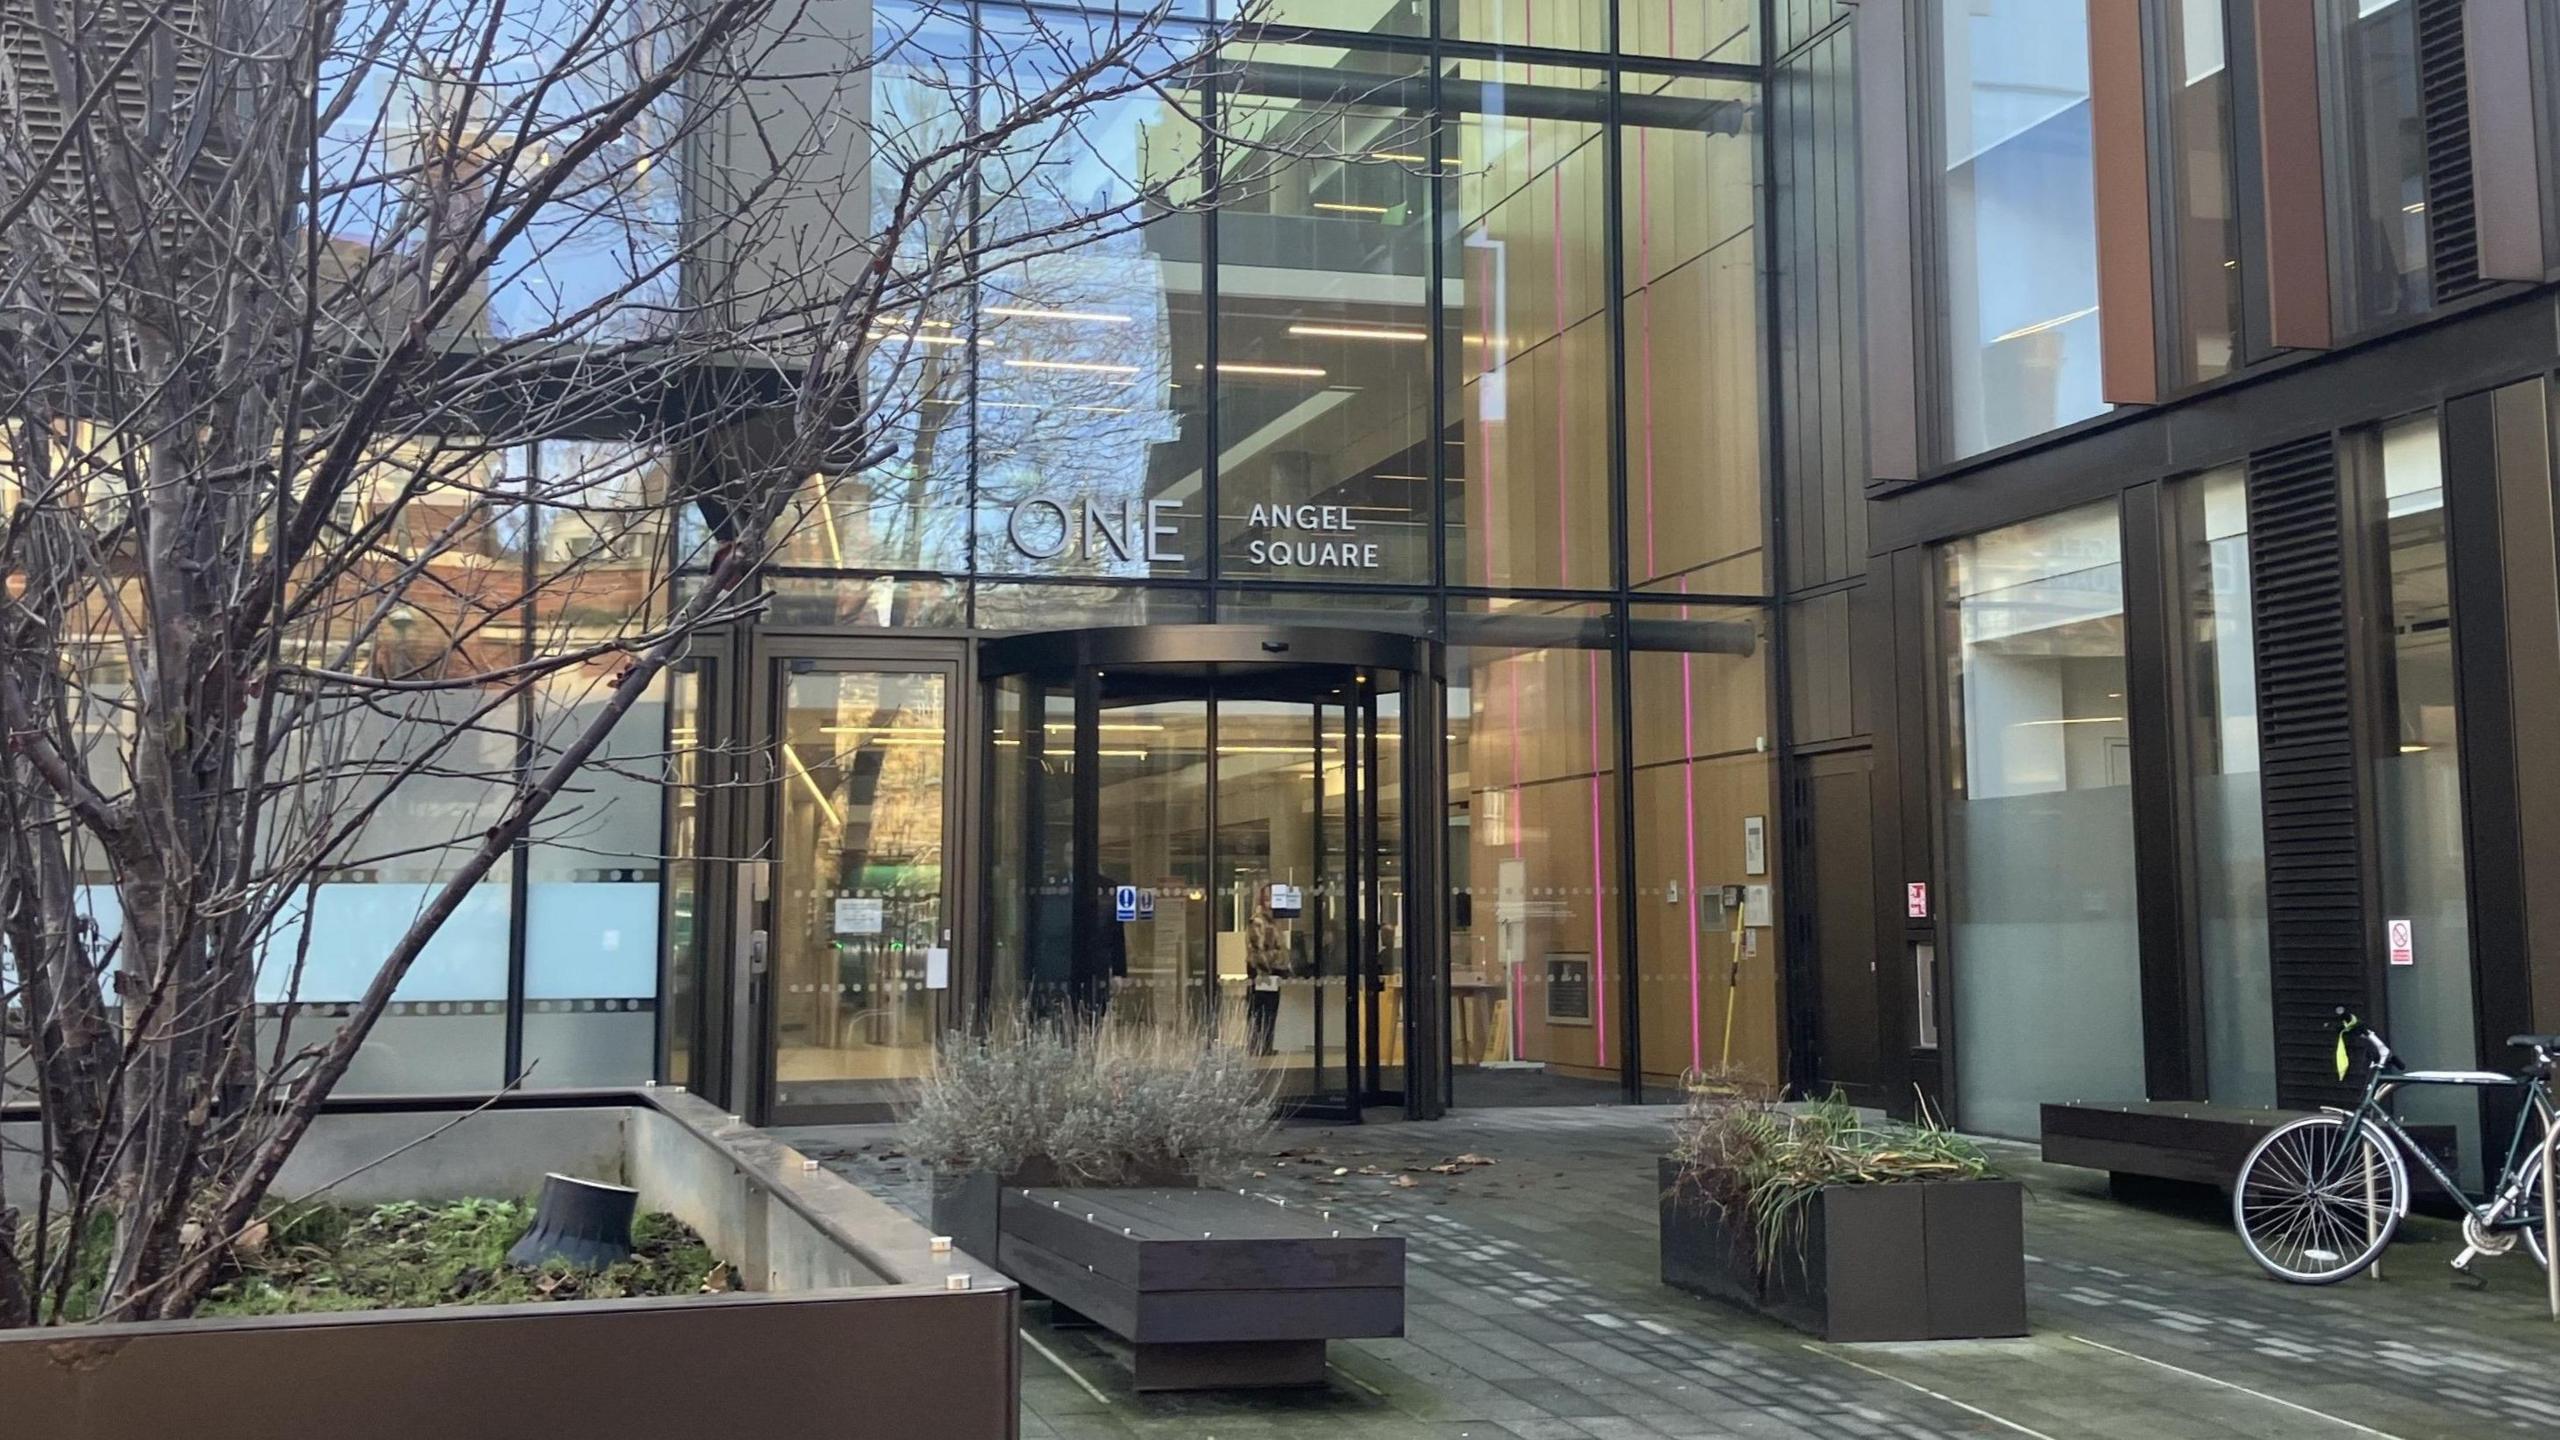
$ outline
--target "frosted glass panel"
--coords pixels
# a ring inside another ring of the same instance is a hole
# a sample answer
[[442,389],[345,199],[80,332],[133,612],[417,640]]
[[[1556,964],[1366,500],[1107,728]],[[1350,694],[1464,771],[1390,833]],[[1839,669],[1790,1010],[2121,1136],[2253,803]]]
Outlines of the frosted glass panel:
[[2114,507],[2101,505],[1954,542],[1943,550],[1949,753],[1947,935],[1951,945],[1960,1124],[1977,1132],[2024,1137],[2036,1133],[2040,1103],[2144,1099],[2119,539]]
[[[2408,1066],[2467,1069],[2477,1064],[2458,737],[2441,450],[2436,423],[2429,417],[2393,426],[2381,433],[2381,474],[2385,502],[2392,631],[2387,694],[2392,707],[2373,779],[2384,918],[2410,920],[2415,943],[2413,963],[2387,967],[2386,1035]],[[2477,1180],[2480,1145],[2477,1102],[2470,1094],[2405,1090],[2399,1103],[2404,1118],[2456,1125],[2469,1178]]]
[[2189,759],[2197,947],[2203,982],[2208,1099],[2227,1104],[2271,1107],[2277,1103],[2253,636],[2244,472],[2235,467],[2199,477],[2172,491],[2180,533],[2181,656],[2187,705],[2182,741]]

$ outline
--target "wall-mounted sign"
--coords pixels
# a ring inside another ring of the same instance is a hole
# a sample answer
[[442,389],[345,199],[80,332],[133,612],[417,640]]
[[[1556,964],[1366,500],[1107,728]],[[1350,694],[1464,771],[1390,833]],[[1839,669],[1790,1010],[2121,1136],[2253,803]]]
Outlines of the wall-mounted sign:
[[1747,816],[1744,821],[1744,873],[1749,876],[1761,876],[1767,874],[1767,862],[1765,844],[1765,816]]
[[1916,881],[1906,884],[1906,914],[1909,919],[1929,919],[1928,883]]
[[1120,885],[1115,888],[1115,917],[1118,922],[1133,922],[1139,918],[1139,890],[1133,885]]
[[1380,544],[1357,539],[1358,529],[1347,507],[1335,505],[1287,505],[1258,503],[1251,505],[1245,522],[1248,529],[1271,531],[1275,538],[1255,538],[1244,546],[1248,563],[1288,569],[1371,570],[1381,568]]
[[2387,922],[2388,963],[2394,966],[2412,966],[2415,961],[2413,921],[2403,918],[2394,918]]
[[1005,530],[1008,545],[1022,558],[1039,562],[1067,557],[1091,561],[1140,559],[1152,563],[1183,563],[1186,557],[1167,548],[1179,529],[1166,518],[1180,515],[1180,501],[1150,499],[1141,507],[1131,500],[1105,501],[1077,497],[1062,501],[1035,493],[1016,502],[1008,513]]
[[1289,884],[1275,883],[1269,886],[1269,907],[1274,918],[1281,919],[1298,918],[1303,912],[1303,893],[1301,887]]
[[1551,953],[1545,957],[1546,977],[1546,1019],[1552,1023],[1589,1025],[1593,1020],[1592,959],[1588,953]]

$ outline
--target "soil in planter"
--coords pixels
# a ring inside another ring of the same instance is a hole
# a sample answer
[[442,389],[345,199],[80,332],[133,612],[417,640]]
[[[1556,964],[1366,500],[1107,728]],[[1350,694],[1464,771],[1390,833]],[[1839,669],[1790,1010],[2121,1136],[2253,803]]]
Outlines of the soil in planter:
[[[735,1275],[674,1215],[641,1215],[632,1220],[632,1259],[590,1274],[556,1262],[539,1269],[508,1265],[507,1252],[532,1224],[532,1204],[515,1199],[460,1199],[450,1204],[404,1203],[294,1210],[252,1229],[196,1314],[309,1314],[337,1309],[423,1309],[438,1304],[524,1304],[552,1299],[614,1299],[737,1289]],[[113,1245],[113,1216],[92,1221],[63,1320],[87,1320]]]
[[649,1212],[634,1219],[634,1257],[597,1272],[583,1272],[556,1262],[536,1270],[511,1266],[504,1256],[530,1225],[534,1206],[522,1201],[469,1199],[437,1204],[402,1202],[364,1209],[326,1207],[292,1213],[242,1249],[236,1268],[213,1290],[197,1313],[206,1316],[242,1316],[692,1294],[734,1288],[728,1267],[716,1260],[699,1235],[670,1215]]

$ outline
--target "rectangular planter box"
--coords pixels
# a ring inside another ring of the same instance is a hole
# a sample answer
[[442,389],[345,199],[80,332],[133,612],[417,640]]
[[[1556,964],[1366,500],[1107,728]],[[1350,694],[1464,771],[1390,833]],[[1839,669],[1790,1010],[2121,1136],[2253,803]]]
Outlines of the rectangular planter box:
[[324,1116],[289,1162],[276,1194],[283,1199],[452,1125],[331,1193],[343,1203],[531,1195],[548,1169],[634,1186],[645,1210],[670,1212],[696,1229],[747,1288],[744,1293],[0,1331],[0,1433],[58,1440],[345,1440],[448,1440],[460,1436],[541,1436],[548,1440],[633,1440],[633,1436],[771,1434],[1012,1440],[1019,1432],[1018,1289],[971,1256],[934,1252],[924,1227],[761,1132],[684,1093],[652,1089],[510,1097],[475,1115],[482,1098],[360,1103]]
[[1763,1274],[1751,1235],[1683,1183],[1677,1162],[1659,1160],[1661,1278],[1665,1284],[1760,1311],[1831,1342],[1990,1338],[2025,1335],[2022,1189],[2015,1181],[1993,1180],[1826,1187],[1804,1215],[1801,1234]]

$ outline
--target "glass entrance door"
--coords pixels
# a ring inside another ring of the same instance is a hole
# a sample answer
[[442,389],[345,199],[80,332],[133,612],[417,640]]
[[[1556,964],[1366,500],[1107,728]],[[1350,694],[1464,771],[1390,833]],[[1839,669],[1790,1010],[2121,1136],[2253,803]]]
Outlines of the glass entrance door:
[[950,819],[945,777],[954,769],[949,714],[954,676],[947,667],[887,668],[862,662],[794,660],[779,665],[773,856],[765,1004],[772,1116],[777,1123],[861,1117],[895,1101],[902,1087],[928,1065],[939,1026],[937,1001],[947,984],[950,923],[946,858]]
[[1067,1009],[1141,1023],[1198,1022],[1248,1045],[1266,1068],[1285,1109],[1354,1118],[1362,1105],[1405,1098],[1403,947],[1408,928],[1400,672],[1349,664],[1132,664],[989,676],[988,966],[980,982],[997,1007],[1051,1014]]

